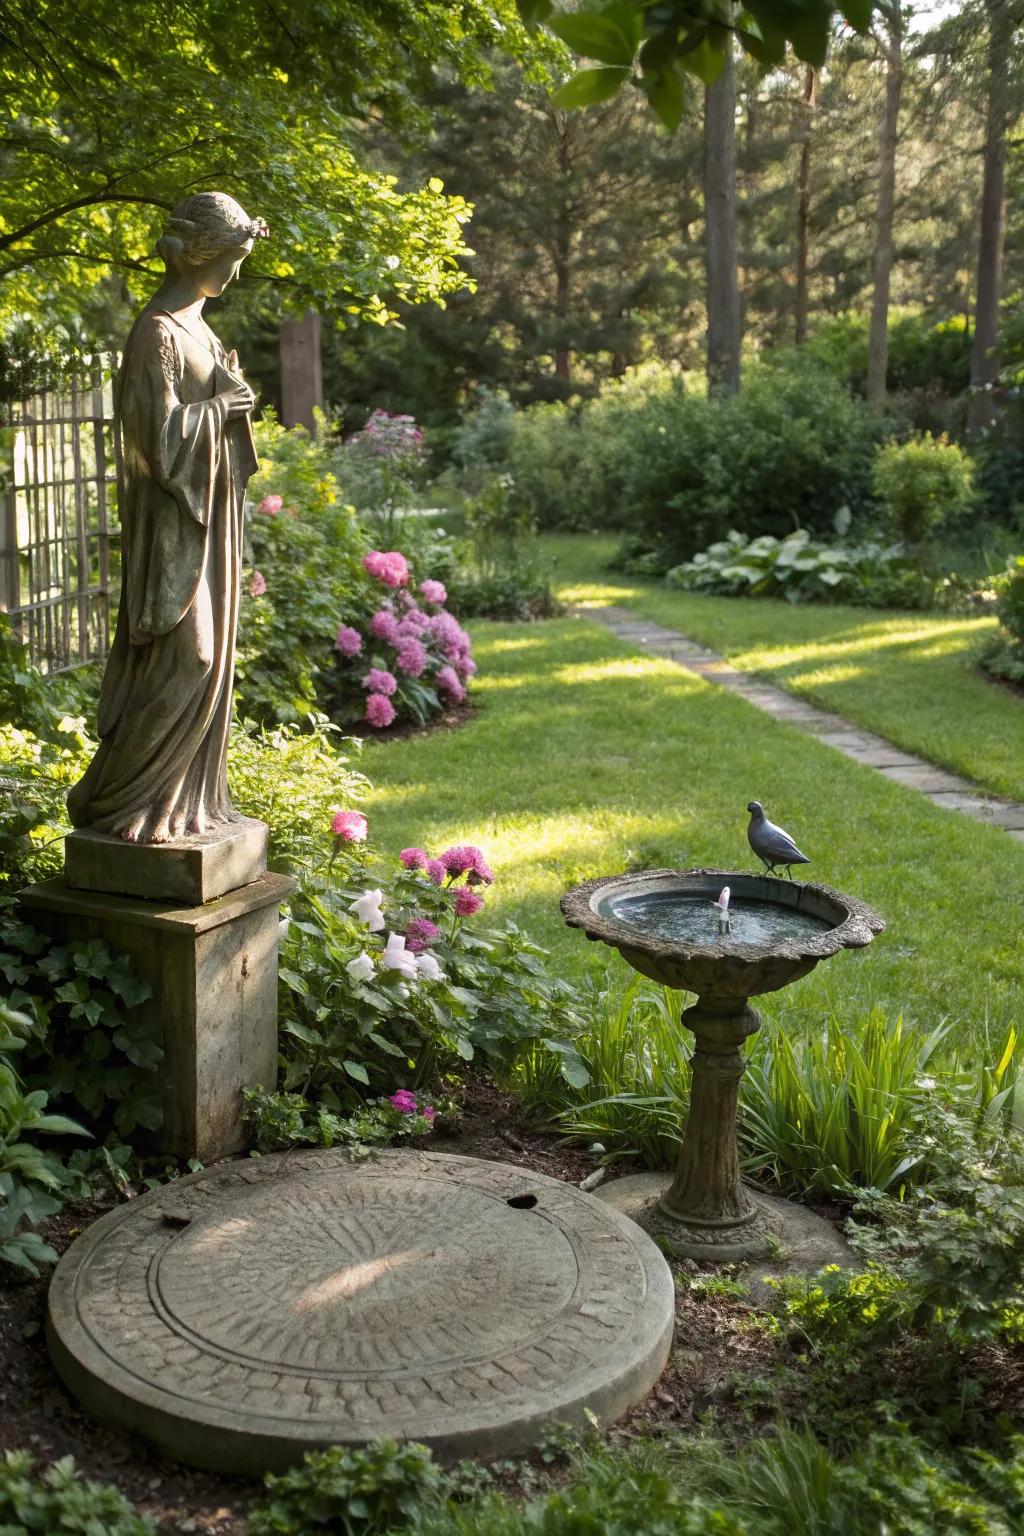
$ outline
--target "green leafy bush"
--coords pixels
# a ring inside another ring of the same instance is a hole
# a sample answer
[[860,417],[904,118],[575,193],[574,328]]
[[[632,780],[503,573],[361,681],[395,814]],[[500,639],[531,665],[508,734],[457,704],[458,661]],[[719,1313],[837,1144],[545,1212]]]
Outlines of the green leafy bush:
[[440,1491],[445,1481],[427,1448],[414,1442],[401,1443],[382,1438],[361,1450],[338,1446],[305,1455],[302,1466],[282,1475],[266,1477],[267,1497],[249,1516],[250,1536],[365,1536],[383,1536],[389,1532],[408,1529],[424,1500]]
[[916,547],[923,545],[931,535],[961,532],[977,505],[972,462],[964,450],[949,441],[945,435],[936,438],[926,434],[905,442],[889,442],[879,448],[874,462],[873,484],[890,536]]
[[539,405],[517,413],[509,436],[506,466],[514,483],[513,502],[544,528],[628,527],[668,564],[691,555],[732,528],[749,535],[769,533],[780,537],[797,526],[825,534],[843,506],[856,518],[874,506],[871,479],[874,450],[884,431],[884,418],[851,395],[828,368],[806,356],[788,351],[748,369],[741,393],[726,400],[688,391],[679,376],[653,369],[640,369],[581,406]]
[[36,1476],[32,1456],[28,1452],[8,1451],[0,1463],[0,1531],[5,1536],[83,1536],[156,1536],[156,1527],[148,1519],[136,1514],[122,1493],[112,1486],[80,1479],[76,1472],[73,1457],[64,1457]]
[[512,502],[513,480],[509,474],[501,474],[484,479],[477,494],[465,497],[464,514],[468,533],[461,567],[450,586],[450,596],[461,613],[471,616],[485,616],[493,619],[524,620],[551,617],[562,610],[551,587],[550,569],[545,569],[532,549],[536,526],[531,514]]
[[[37,1275],[40,1265],[56,1262],[57,1254],[33,1228],[61,1208],[62,1200],[54,1193],[62,1189],[66,1181],[58,1155],[35,1144],[38,1135],[88,1135],[82,1127],[65,1117],[47,1113],[47,1093],[40,1089],[27,1092],[13,1064],[13,1056],[24,1049],[33,1027],[31,1019],[0,1000],[0,1260]],[[0,1510],[4,1497],[0,1480]]]
[[1017,684],[1024,683],[1024,556],[1020,556],[1010,562],[1005,572],[996,578],[994,585],[997,593],[997,613],[1000,620],[1000,628],[986,643],[981,653],[981,663],[992,675]]
[[73,1103],[100,1135],[112,1129],[127,1137],[139,1126],[154,1130],[161,1124],[162,1110],[156,1071],[162,1057],[157,1014],[145,1006],[151,997],[151,987],[136,977],[127,958],[113,954],[103,941],[82,939],[58,944],[12,914],[0,912],[0,978],[6,980],[12,1005],[32,1018],[32,1029],[25,1043],[24,1074],[31,1087],[45,1090],[50,1099]]
[[936,584],[900,547],[868,543],[855,545],[817,541],[802,528],[784,538],[762,535],[750,541],[736,530],[667,573],[667,584],[679,589],[717,595],[785,597],[790,602],[829,601],[912,608],[928,607],[935,602]]

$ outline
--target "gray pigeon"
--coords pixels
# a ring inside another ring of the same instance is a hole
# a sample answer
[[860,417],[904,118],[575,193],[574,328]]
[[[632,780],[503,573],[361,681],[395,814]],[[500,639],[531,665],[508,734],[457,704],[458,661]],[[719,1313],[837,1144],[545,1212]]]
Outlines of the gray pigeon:
[[748,827],[748,840],[753,851],[764,863],[766,872],[773,873],[776,866],[783,866],[792,880],[790,865],[795,864],[810,863],[808,857],[802,854],[786,831],[768,820],[760,802],[754,801],[749,803],[747,808],[751,818]]

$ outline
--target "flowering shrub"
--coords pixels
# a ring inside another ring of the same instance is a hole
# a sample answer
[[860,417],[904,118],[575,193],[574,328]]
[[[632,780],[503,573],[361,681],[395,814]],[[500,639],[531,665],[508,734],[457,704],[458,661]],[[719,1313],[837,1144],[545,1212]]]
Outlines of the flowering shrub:
[[[325,712],[342,724],[360,723],[375,731],[405,720],[418,723],[465,698],[467,681],[475,669],[468,635],[447,608],[447,588],[427,562],[434,554],[428,540],[416,539],[416,553],[372,548],[351,507],[343,506],[329,451],[298,428],[286,433],[271,417],[259,424],[257,435],[263,466],[253,486],[253,499],[247,525],[247,571],[239,627],[237,674],[240,713],[246,718],[267,723],[301,722],[312,712]],[[446,558],[442,553],[441,575],[447,574]]]
[[350,435],[334,456],[333,464],[346,496],[355,504],[358,510],[389,531],[393,529],[396,518],[409,503],[422,480],[426,464],[423,434],[412,416],[379,409],[373,411],[362,429]]
[[[402,1114],[418,1084],[432,1081],[445,1065],[482,1056],[500,1073],[508,1072],[526,1043],[547,1049],[577,1081],[582,1065],[572,1042],[579,1028],[571,987],[546,975],[541,952],[511,923],[492,930],[475,925],[494,875],[480,849],[458,844],[433,857],[423,848],[404,848],[396,865],[369,873],[364,845],[336,836],[332,855],[307,877],[294,903],[281,953],[282,1087],[336,1113],[361,1100],[361,1089],[387,1096],[392,1109]],[[395,1076],[406,1079],[396,1091]]]
[[[300,1145],[334,1146],[347,1147],[354,1157],[362,1156],[373,1149],[389,1145],[399,1139],[425,1135],[434,1129],[438,1108],[430,1096],[399,1090],[387,1097],[370,1101],[350,1115],[340,1115],[323,1105],[313,1105],[299,1093],[269,1093],[260,1086],[244,1090],[245,1113],[255,1148],[262,1153]],[[446,1102],[443,1108],[449,1112],[454,1108]]]

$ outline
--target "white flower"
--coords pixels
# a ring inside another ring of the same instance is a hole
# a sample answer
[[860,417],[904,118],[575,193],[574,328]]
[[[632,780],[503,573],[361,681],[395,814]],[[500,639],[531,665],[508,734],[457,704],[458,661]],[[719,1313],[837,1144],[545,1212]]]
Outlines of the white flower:
[[386,927],[381,911],[381,905],[383,897],[382,889],[364,891],[361,896],[350,904],[349,910],[355,913],[361,922],[365,923],[368,927],[370,932],[380,932]]
[[372,958],[365,950],[347,964],[346,969],[349,976],[355,981],[362,982],[370,979],[374,973],[374,964]]
[[435,957],[428,951],[417,955],[417,973],[420,978],[432,981],[442,981],[446,979],[445,975]]
[[397,971],[404,980],[415,981],[417,974],[417,960],[415,955],[406,950],[404,936],[394,933],[390,933],[386,943],[383,959],[384,968]]

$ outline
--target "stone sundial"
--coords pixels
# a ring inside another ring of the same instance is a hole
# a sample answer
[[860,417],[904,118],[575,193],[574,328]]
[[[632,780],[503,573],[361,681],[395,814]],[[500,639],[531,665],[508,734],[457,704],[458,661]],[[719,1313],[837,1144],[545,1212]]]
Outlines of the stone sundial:
[[354,1165],[344,1152],[317,1150],[220,1165],[145,1195],[99,1220],[67,1251],[51,1285],[48,1327],[51,1354],[66,1383],[90,1411],[155,1440],[170,1457],[222,1471],[259,1473],[293,1463],[306,1451],[330,1443],[361,1443],[380,1435],[421,1440],[448,1456],[504,1454],[535,1444],[543,1423],[583,1420],[585,1408],[610,1421],[647,1393],[667,1359],[674,1319],[674,1289],[666,1261],[649,1237],[619,1212],[570,1185],[511,1166],[440,1153],[388,1152]]

